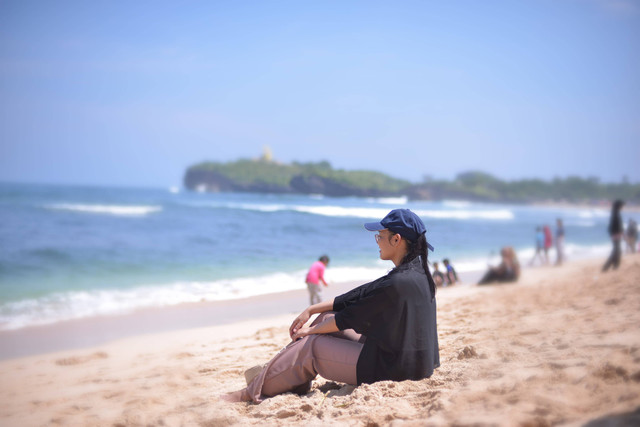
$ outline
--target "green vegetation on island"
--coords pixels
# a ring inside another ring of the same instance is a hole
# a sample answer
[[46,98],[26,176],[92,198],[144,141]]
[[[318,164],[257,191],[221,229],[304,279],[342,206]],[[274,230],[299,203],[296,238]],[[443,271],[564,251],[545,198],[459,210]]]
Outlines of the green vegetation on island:
[[594,177],[584,178],[573,176],[565,178],[555,178],[549,181],[537,179],[525,179],[510,181],[503,181],[487,173],[478,171],[459,173],[453,181],[425,179],[422,183],[416,184],[411,187],[411,196],[417,199],[459,199],[494,202],[537,203],[553,202],[582,203],[590,204],[619,198],[635,204],[640,203],[640,184],[634,184],[624,181],[620,183],[602,183],[599,179]]
[[215,192],[226,192],[230,191],[247,192],[295,193],[310,194],[322,194],[330,196],[391,196],[401,193],[412,185],[407,181],[393,178],[379,172],[369,171],[348,171],[332,168],[328,162],[283,164],[263,159],[253,160],[243,159],[228,163],[206,162],[190,166],[185,174],[184,183],[186,189]]
[[349,171],[333,168],[328,161],[285,164],[273,161],[268,152],[259,159],[244,159],[231,162],[203,162],[189,167],[185,173],[184,184],[187,189],[199,191],[318,194],[339,197],[353,196],[366,197],[382,197],[405,196],[415,200],[459,199],[492,202],[537,203],[563,202],[572,203],[594,203],[619,198],[635,204],[640,203],[640,184],[623,183],[602,183],[596,178],[566,177],[545,181],[538,179],[526,179],[511,181],[503,181],[485,172],[475,171],[459,173],[453,181],[426,179],[419,183],[413,183],[373,171]]

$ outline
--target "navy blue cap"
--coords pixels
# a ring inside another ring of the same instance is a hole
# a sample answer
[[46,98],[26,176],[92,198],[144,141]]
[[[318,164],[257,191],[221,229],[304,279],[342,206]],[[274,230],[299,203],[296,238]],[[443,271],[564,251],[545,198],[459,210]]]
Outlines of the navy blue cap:
[[[426,229],[421,219],[414,213],[408,209],[395,209],[388,213],[380,222],[367,223],[363,224],[365,228],[370,231],[379,231],[384,229],[388,229],[398,234],[407,239],[415,242],[420,235],[425,233]],[[430,250],[433,251],[433,247],[428,243],[427,244]]]

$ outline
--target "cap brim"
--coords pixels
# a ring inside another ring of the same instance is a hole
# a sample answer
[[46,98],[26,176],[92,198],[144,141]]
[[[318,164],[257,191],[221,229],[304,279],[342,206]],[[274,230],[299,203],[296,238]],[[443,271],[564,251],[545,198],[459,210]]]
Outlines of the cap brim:
[[364,226],[368,231],[378,231],[383,230],[386,228],[379,222],[374,222],[370,223],[365,223]]

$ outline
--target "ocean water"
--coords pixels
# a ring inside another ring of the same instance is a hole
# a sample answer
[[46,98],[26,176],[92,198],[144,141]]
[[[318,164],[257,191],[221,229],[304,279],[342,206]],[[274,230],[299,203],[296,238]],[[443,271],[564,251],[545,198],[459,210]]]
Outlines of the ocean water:
[[459,272],[485,269],[488,263],[497,263],[499,248],[504,245],[514,245],[523,264],[533,256],[534,230],[537,225],[548,224],[554,229],[556,217],[565,219],[567,256],[575,258],[608,253],[609,245],[606,229],[609,214],[608,209],[536,207],[473,203],[461,201],[415,202],[404,199],[332,198],[319,196],[244,194],[212,194],[189,192],[176,189],[145,189],[14,184],[0,184],[0,331],[99,315],[115,315],[149,307],[157,307],[190,302],[224,300],[295,289],[304,289],[305,269],[322,254],[328,254],[331,260],[326,276],[329,281],[371,280],[387,272],[393,265],[380,260],[373,234],[364,230],[362,223],[380,219],[393,208],[410,208],[426,223],[428,239],[436,249],[430,256],[431,261],[448,257]]

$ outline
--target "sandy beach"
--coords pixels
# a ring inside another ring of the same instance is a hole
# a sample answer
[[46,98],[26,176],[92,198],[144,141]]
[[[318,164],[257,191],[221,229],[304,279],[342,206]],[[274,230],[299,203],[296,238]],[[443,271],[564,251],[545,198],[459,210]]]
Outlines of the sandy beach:
[[[431,378],[419,381],[383,382],[355,387],[316,379],[310,393],[304,396],[287,394],[271,398],[261,404],[220,402],[217,395],[244,387],[243,370],[266,361],[288,342],[287,328],[298,308],[305,308],[305,291],[255,300],[245,310],[263,313],[264,317],[249,319],[228,315],[230,323],[204,326],[213,320],[204,313],[174,326],[174,330],[159,332],[135,326],[135,318],[96,320],[100,330],[131,321],[131,336],[92,346],[91,341],[59,343],[60,348],[35,346],[27,355],[5,353],[5,360],[0,362],[0,426],[107,425],[115,426],[178,425],[215,426],[240,425],[516,425],[598,425],[621,414],[627,425],[640,425],[640,382],[640,255],[626,255],[618,271],[601,273],[602,259],[575,261],[561,267],[527,268],[518,284],[480,287],[463,285],[440,289],[437,295],[441,366]],[[18,346],[55,334],[62,340],[65,328],[53,326],[36,332],[18,331],[1,339],[4,346]],[[164,310],[165,318],[178,322],[187,307]],[[330,289],[334,294],[354,284],[341,284]],[[229,313],[237,313],[242,301],[230,306]],[[81,327],[65,325],[67,333]],[[86,325],[83,334],[91,334],[91,327]],[[261,311],[261,303],[272,308]]]

